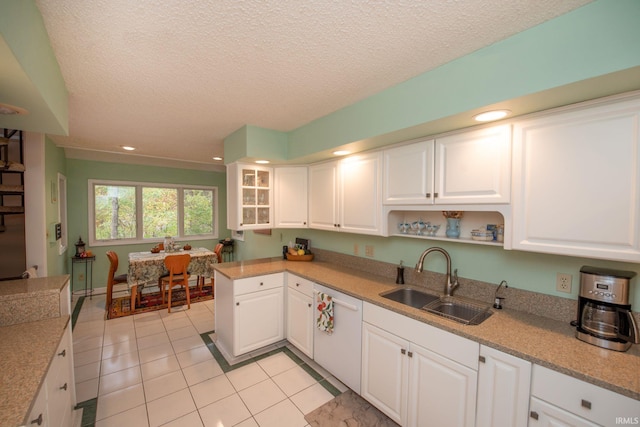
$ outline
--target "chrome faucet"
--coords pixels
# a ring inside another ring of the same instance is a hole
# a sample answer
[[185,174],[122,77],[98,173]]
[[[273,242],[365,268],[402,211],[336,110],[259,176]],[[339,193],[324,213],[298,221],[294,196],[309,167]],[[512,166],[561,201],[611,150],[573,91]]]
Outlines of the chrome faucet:
[[447,264],[445,291],[445,296],[452,296],[454,291],[459,285],[458,280],[457,269],[454,270],[453,282],[452,283],[451,270],[451,258],[447,251],[439,247],[433,247],[424,251],[421,255],[416,265],[415,270],[419,273],[423,271],[423,266],[424,260],[429,253],[434,252],[439,252],[445,256]]

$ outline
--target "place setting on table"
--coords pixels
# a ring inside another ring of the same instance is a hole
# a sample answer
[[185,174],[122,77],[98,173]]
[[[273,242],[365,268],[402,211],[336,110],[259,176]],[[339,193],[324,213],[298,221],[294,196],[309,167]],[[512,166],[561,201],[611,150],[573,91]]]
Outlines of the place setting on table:
[[[177,255],[189,255],[188,276],[197,276],[196,285],[189,287],[189,294],[191,303],[209,300],[213,298],[213,271],[212,264],[218,263],[218,256],[214,251],[203,247],[195,248],[188,244],[179,244],[170,239],[165,239],[164,243],[155,246],[148,251],[136,252],[129,253],[128,258],[129,263],[127,275],[127,283],[131,293],[127,296],[114,298],[108,312],[108,318],[114,318],[134,314],[164,309],[169,309],[166,297],[161,291],[161,279],[170,277],[165,261],[167,257]],[[188,304],[185,288],[173,290],[172,307]],[[143,288],[158,287],[158,291],[143,292]]]

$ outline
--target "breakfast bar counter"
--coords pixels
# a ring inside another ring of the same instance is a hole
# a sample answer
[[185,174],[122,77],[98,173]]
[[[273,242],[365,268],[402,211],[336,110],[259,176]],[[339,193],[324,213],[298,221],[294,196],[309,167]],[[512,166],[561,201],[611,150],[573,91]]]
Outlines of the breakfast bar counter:
[[287,271],[357,298],[469,339],[539,365],[543,366],[640,401],[640,348],[637,344],[626,352],[617,352],[590,345],[575,338],[575,328],[568,323],[511,309],[493,310],[493,315],[479,325],[463,325],[382,297],[379,294],[397,287],[390,278],[325,262],[297,262],[285,261],[280,258],[265,259],[217,264],[214,268],[219,273],[233,280],[249,277]]

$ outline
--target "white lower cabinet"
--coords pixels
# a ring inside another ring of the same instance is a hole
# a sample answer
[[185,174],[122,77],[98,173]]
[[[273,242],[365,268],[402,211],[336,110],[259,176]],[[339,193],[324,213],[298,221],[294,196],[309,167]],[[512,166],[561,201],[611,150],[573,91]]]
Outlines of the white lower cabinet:
[[401,426],[474,426],[476,405],[478,344],[466,339],[379,307],[365,303],[363,316],[362,396]]
[[287,331],[286,336],[288,341],[309,357],[313,358],[313,343],[314,315],[315,313],[313,301],[313,282],[288,273],[287,274]]
[[627,397],[541,366],[534,364],[532,372],[531,397],[530,403],[529,426],[533,427],[546,426],[608,426],[640,423],[640,401]]
[[476,427],[526,427],[528,423],[528,412],[531,377],[531,363],[527,361],[483,345],[480,345],[480,360],[478,372],[478,392],[476,422]]
[[39,392],[37,396],[34,400],[31,407],[31,411],[28,417],[25,426],[49,426],[49,418],[47,410],[47,399],[46,380]]
[[233,356],[238,356],[284,339],[284,278],[283,273],[279,273],[246,278],[233,281],[216,272],[215,278],[216,284],[216,295],[215,304],[217,343],[223,351]]
[[75,392],[75,385],[73,365],[73,352],[70,323],[66,328],[59,345],[52,359],[44,381],[40,390],[32,404],[31,410],[26,422],[26,426],[66,427],[72,425],[72,416],[76,401]]
[[234,354],[238,355],[246,353],[284,339],[283,302],[283,287],[238,296],[235,298],[236,306],[234,314]]
[[412,343],[410,347],[410,374],[408,414],[408,426],[414,427],[431,426],[445,426],[470,427],[474,426],[475,418],[477,383],[477,371],[459,364],[454,361]]
[[401,425],[407,425],[407,406],[409,361],[406,355],[409,342],[363,321],[362,370],[362,376],[361,395],[397,423]]

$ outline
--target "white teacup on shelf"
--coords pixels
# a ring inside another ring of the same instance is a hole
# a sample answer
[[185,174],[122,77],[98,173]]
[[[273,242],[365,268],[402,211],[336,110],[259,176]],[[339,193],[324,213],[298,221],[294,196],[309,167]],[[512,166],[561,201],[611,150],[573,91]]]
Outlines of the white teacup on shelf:
[[435,237],[437,233],[441,226],[442,225],[431,225],[429,222],[429,224],[426,228],[426,232],[427,236]]

